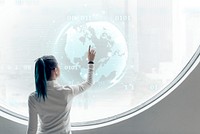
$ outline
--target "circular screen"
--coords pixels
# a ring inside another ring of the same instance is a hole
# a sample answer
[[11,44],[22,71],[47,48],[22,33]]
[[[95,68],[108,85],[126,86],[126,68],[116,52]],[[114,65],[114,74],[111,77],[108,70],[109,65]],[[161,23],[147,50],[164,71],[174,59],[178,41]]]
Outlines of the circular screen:
[[54,55],[58,61],[61,69],[61,75],[58,80],[60,84],[68,85],[80,83],[86,79],[87,69],[87,54],[88,46],[91,45],[97,52],[95,61],[94,86],[74,99],[71,114],[71,119],[72,123],[89,124],[92,122],[99,122],[119,116],[123,113],[142,106],[146,102],[152,99],[165,89],[173,81],[174,81],[186,66],[197,50],[199,45],[200,25],[200,2],[197,0],[151,0],[145,1],[129,0],[116,2],[116,0],[86,0],[82,1],[50,0],[46,1],[38,0],[0,0],[0,84],[0,102],[1,110],[5,111],[26,120],[28,116],[28,95],[35,90],[34,81],[34,63],[37,58],[46,55]]

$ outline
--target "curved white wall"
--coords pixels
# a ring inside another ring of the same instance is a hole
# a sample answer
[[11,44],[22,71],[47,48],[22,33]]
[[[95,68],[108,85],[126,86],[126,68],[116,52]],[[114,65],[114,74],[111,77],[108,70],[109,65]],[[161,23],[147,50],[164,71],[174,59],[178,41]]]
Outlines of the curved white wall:
[[[136,116],[129,119],[125,121],[112,125],[100,128],[90,130],[78,131],[73,132],[73,134],[199,134],[199,130],[200,118],[199,114],[200,112],[200,104],[199,106],[200,98],[200,62],[193,71],[180,85],[177,89],[176,89],[169,95],[161,101],[152,107]],[[0,134],[25,134],[26,130],[26,126],[13,122],[2,117],[0,117]]]

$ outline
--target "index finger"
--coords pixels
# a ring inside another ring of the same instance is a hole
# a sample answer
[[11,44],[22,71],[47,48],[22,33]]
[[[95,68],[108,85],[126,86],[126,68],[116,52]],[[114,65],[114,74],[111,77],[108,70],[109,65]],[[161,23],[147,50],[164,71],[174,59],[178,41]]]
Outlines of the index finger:
[[90,52],[91,45],[89,45],[88,53],[89,52]]

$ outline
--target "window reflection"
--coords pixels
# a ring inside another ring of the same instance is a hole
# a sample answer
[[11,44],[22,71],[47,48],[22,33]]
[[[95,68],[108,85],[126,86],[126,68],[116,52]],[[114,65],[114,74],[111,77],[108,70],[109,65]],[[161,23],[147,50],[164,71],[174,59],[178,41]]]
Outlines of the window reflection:
[[28,1],[24,0],[8,1],[0,1],[0,15],[1,19],[0,24],[0,61],[0,105],[8,109],[21,115],[27,116],[27,98],[30,92],[34,90],[33,69],[34,71],[34,60],[44,54],[54,54],[58,60],[61,67],[61,75],[59,82],[63,84],[75,84],[80,82],[85,79],[86,65],[84,57],[89,44],[96,48],[98,53],[96,62],[95,83],[93,88],[80,95],[74,100],[71,114],[73,122],[77,122],[94,121],[99,119],[103,119],[117,115],[139,106],[157,94],[173,80],[182,70],[198,48],[200,30],[198,29],[200,22],[200,3],[196,0],[189,1],[183,0],[151,0],[147,1],[141,0],[113,1],[115,0],[89,0],[76,2],[71,0],[67,5],[65,1],[44,1],[36,0]]

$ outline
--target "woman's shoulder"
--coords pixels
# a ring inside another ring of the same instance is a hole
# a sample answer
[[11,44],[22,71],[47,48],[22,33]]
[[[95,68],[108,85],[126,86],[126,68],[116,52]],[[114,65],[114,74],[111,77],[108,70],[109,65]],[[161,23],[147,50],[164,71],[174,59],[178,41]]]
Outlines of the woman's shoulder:
[[63,92],[62,93],[66,95],[67,94],[68,95],[72,94],[72,90],[73,90],[71,86],[69,85],[61,85],[63,86],[59,86],[61,87],[56,90]]
[[28,97],[30,99],[28,100],[36,98],[36,92],[34,91],[35,92],[31,92]]
[[36,95],[36,91],[34,91],[30,93],[29,96],[32,97]]

